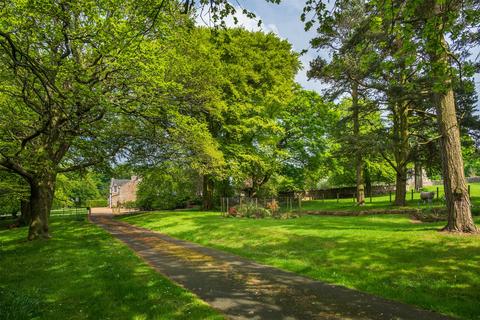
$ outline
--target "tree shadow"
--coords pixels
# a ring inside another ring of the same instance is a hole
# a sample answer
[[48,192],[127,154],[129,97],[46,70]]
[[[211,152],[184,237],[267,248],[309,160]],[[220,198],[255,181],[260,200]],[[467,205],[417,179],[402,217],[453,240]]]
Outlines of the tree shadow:
[[85,221],[81,222],[62,218],[54,218],[51,224],[54,237],[47,241],[24,242],[25,229],[0,232],[0,270],[2,270],[2,280],[0,284],[0,310],[2,310],[2,319],[83,319],[87,318],[96,319],[218,319],[223,318],[187,291],[179,287],[154,271],[137,257],[126,247],[99,228]]
[[[159,213],[148,217],[149,221],[162,221],[153,226],[160,231],[166,230],[172,236],[210,246],[261,262],[332,283],[342,284],[357,289],[430,309],[468,318],[478,318],[480,310],[476,301],[480,301],[480,248],[478,236],[469,237],[447,236],[438,232],[444,223],[422,224],[412,224],[405,216],[393,215],[350,217],[306,217],[288,220],[268,220],[228,219],[210,214],[179,216],[175,213]],[[149,226],[138,219],[140,225]],[[175,224],[183,226],[176,230]]]

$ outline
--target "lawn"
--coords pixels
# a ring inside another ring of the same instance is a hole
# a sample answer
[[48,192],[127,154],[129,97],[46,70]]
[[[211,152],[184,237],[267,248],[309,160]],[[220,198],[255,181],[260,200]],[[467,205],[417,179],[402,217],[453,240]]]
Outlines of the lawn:
[[[328,282],[345,286],[465,319],[480,319],[480,236],[462,236],[446,235],[437,231],[444,223],[413,224],[407,215],[376,215],[352,217],[318,216],[304,216],[297,219],[283,220],[265,219],[261,220],[225,218],[214,212],[177,211],[148,213],[120,218],[124,221],[168,234],[173,236],[234,253],[257,261]],[[480,217],[475,220],[480,225]]]
[[1,221],[3,226],[0,232],[0,316],[1,320],[12,319],[177,319],[224,319],[217,312],[188,292],[166,279],[140,260],[132,251],[101,229],[85,221],[70,217],[54,217],[51,224],[54,237],[50,240],[29,242],[25,241],[27,230],[23,228],[14,230],[4,230],[7,221]]
[[[393,209],[399,207],[393,207],[392,203],[395,199],[395,193],[392,193],[390,203],[390,195],[370,197],[366,197],[366,202],[364,206],[357,206],[353,200],[353,198],[347,199],[334,199],[303,201],[301,211],[325,211],[346,210],[353,211],[381,209]],[[444,195],[443,186],[431,186],[423,188],[426,191],[432,191],[436,193],[438,188],[439,199],[435,198],[432,204],[424,204],[420,199],[420,192],[413,192],[413,200],[411,191],[408,191],[406,198],[408,207],[413,208],[445,207],[443,200]],[[471,193],[471,199],[473,207],[473,212],[476,214],[480,214],[480,183],[470,183]]]

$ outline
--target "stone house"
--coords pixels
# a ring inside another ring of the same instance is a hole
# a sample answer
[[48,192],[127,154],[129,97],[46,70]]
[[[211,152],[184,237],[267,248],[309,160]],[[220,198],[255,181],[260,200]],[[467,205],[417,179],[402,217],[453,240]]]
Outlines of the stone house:
[[111,179],[109,197],[109,208],[119,207],[128,202],[136,201],[137,197],[136,196],[137,189],[140,179],[136,176],[132,176],[131,179]]

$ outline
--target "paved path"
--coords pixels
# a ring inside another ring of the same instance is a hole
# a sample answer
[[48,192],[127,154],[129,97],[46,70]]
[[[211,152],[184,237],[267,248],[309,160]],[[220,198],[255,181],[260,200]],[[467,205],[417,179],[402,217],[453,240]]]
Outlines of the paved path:
[[314,319],[413,319],[417,320],[450,319],[438,314],[420,310],[408,305],[390,301],[343,287],[330,285],[271,267],[258,264],[240,257],[221,251],[201,246],[119,221],[113,220],[107,212],[93,211],[91,220],[125,243],[156,270],[189,290],[231,319],[267,319],[278,320],[297,319],[301,320]]

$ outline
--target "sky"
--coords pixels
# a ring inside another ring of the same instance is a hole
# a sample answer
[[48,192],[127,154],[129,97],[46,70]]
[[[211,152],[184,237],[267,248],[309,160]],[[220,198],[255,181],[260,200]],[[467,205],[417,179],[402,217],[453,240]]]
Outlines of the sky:
[[[307,53],[303,54],[300,58],[303,68],[296,76],[296,81],[306,89],[313,90],[320,93],[324,87],[319,81],[313,80],[308,80],[306,73],[309,67],[309,62],[319,55],[325,56],[325,52],[319,52],[311,48],[309,42],[316,34],[313,30],[306,32],[303,24],[299,19],[306,0],[282,0],[280,4],[276,4],[268,3],[264,0],[239,0],[235,1],[240,12],[242,7],[256,14],[257,20],[253,20],[241,14],[237,14],[238,23],[237,26],[242,26],[248,30],[256,31],[261,29],[266,32],[273,32],[281,38],[288,40],[292,45],[294,51],[298,52],[307,49]],[[476,74],[475,81],[477,94],[480,93],[480,74]],[[263,21],[261,28],[257,27],[258,19]],[[233,19],[230,19],[227,24],[234,26]],[[480,54],[480,48],[477,48],[475,56]],[[480,112],[480,99],[476,109]],[[199,22],[200,26],[205,22]]]

